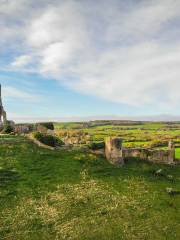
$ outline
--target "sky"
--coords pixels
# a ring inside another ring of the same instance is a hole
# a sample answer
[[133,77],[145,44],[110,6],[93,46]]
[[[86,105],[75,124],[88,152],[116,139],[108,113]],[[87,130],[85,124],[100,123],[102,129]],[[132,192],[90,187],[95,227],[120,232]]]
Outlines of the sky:
[[69,119],[88,118],[86,117],[103,118],[110,116],[120,116],[125,117],[161,115],[180,116],[180,110],[179,106],[180,96],[180,1],[175,0],[68,0],[0,0],[0,82],[2,86],[2,92],[4,107],[7,112],[8,117],[17,121]]

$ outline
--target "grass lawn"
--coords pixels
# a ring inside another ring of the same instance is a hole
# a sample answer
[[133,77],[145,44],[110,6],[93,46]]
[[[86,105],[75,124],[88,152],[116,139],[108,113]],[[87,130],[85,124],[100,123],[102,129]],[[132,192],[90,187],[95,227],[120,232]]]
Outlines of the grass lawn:
[[[118,240],[122,239],[133,240],[167,239],[172,240],[180,239],[180,195],[171,196],[166,191],[167,187],[180,190],[180,166],[168,166],[151,164],[136,160],[128,161],[123,168],[117,168],[107,163],[104,159],[85,152],[75,150],[67,151],[63,150],[55,151],[40,148],[25,139],[14,137],[9,143],[6,139],[0,145],[0,239],[17,240],[59,240],[63,239],[90,240]],[[164,175],[156,177],[154,172],[161,168]]]

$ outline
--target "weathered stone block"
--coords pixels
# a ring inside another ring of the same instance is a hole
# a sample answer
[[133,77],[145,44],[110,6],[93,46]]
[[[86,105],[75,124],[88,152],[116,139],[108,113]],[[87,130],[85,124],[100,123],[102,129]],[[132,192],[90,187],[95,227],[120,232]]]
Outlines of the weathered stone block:
[[111,163],[115,165],[120,166],[124,164],[124,161],[122,153],[122,139],[114,137],[109,137],[105,139],[105,155],[107,160]]

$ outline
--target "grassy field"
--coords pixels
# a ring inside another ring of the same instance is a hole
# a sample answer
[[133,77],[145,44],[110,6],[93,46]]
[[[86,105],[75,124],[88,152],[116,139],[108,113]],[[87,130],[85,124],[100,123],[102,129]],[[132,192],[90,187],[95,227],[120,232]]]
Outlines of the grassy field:
[[176,148],[176,158],[180,159],[180,148]]
[[[180,191],[180,166],[173,166],[157,165],[135,160],[129,160],[123,168],[117,168],[109,164],[104,158],[79,150],[61,150],[53,151],[40,148],[24,138],[23,137],[1,137],[0,153],[0,239],[5,240],[50,240],[68,239],[85,240],[107,240],[111,239],[116,240],[131,240],[135,239],[140,240],[161,239],[176,240],[180,239],[180,195],[176,195],[172,196],[167,193],[166,188],[172,188]],[[162,175],[157,177],[155,173],[158,169],[162,169]],[[102,128],[99,129],[101,136]]]
[[56,132],[59,133],[63,130],[70,133],[74,131],[78,131],[87,132],[91,137],[91,141],[99,142],[100,141],[104,141],[104,138],[111,136],[115,136],[119,137],[123,139],[123,146],[128,148],[135,147],[148,147],[152,148],[160,144],[158,143],[163,143],[162,148],[168,147],[168,143],[171,139],[174,143],[176,148],[176,158],[180,158],[180,123],[178,122],[171,123],[151,122],[139,122],[135,124],[134,122],[123,122],[118,124],[110,121],[103,124],[99,121],[94,121],[88,125],[85,123],[55,123]]

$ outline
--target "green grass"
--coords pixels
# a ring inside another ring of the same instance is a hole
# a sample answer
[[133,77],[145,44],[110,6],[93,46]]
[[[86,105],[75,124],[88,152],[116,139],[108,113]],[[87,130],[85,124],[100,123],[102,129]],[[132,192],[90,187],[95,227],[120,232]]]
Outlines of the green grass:
[[180,159],[180,148],[176,148],[175,151],[175,157],[179,159]]
[[[78,150],[67,151],[63,150],[53,151],[39,148],[24,138],[14,137],[14,144],[1,143],[0,150],[0,239],[35,240],[74,239],[79,240],[107,240],[111,239],[115,240],[124,239],[130,240],[135,239],[140,240],[161,239],[176,240],[180,239],[180,215],[179,211],[180,203],[180,195],[171,196],[166,191],[167,187],[180,190],[180,166],[174,166],[156,165],[136,160],[130,160],[121,168],[117,168],[111,165],[102,157],[98,157],[92,154]],[[162,176],[157,176],[153,173],[160,168],[162,169]]]

